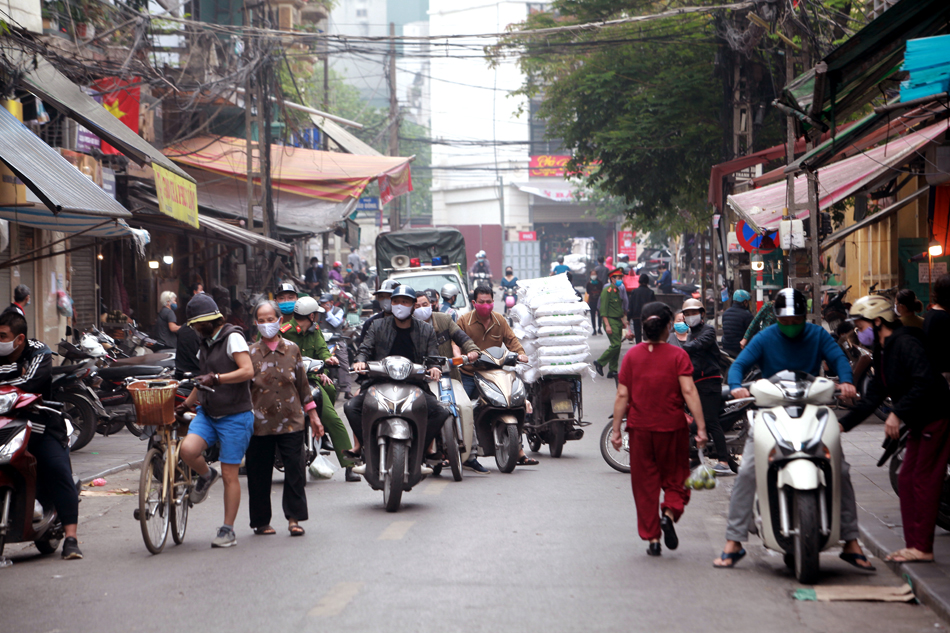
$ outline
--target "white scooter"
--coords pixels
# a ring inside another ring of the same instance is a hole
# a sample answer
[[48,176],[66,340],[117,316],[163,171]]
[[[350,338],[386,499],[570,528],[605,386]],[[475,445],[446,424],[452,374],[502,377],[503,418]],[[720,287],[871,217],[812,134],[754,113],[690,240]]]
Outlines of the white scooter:
[[837,417],[827,405],[834,401],[836,384],[830,380],[802,372],[782,371],[771,378],[755,381],[749,389],[758,408],[754,418],[756,485],[755,523],[766,548],[785,553],[785,561],[800,582],[810,585],[816,581],[819,573],[819,552],[838,544],[840,529],[841,448]]

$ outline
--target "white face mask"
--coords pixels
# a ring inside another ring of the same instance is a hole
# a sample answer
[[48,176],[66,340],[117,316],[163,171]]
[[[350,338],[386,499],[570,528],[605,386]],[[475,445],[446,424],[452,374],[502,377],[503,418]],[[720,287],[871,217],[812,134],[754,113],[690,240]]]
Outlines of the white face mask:
[[691,316],[685,316],[684,320],[689,327],[695,327],[702,323],[702,315],[693,315]]
[[391,298],[386,298],[388,299],[383,299],[379,301],[382,312],[391,312]]
[[269,323],[258,323],[257,327],[262,337],[269,339],[274,338],[278,334],[280,326],[280,322],[271,322]]
[[412,315],[415,318],[421,321],[428,321],[432,314],[432,306],[427,306],[425,307],[420,307],[416,308]]
[[392,305],[392,313],[394,317],[400,320],[404,320],[408,318],[412,312],[412,307],[404,305]]
[[14,352],[16,347],[15,339],[10,341],[4,342],[0,342],[0,357],[4,357],[8,356]]

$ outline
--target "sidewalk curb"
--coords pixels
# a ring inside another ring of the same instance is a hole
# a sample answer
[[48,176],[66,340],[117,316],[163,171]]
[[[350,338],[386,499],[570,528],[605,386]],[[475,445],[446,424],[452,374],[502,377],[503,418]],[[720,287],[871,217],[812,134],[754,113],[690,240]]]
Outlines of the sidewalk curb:
[[80,481],[82,485],[86,485],[96,479],[108,476],[126,470],[132,470],[139,469],[144,461],[143,459],[126,463],[110,468],[98,473],[82,478]]
[[950,578],[935,564],[884,562],[884,557],[891,552],[904,547],[904,543],[894,535],[892,531],[881,523],[879,519],[859,507],[861,538],[864,544],[880,561],[880,566],[884,566],[911,586],[919,602],[929,607],[946,623],[950,623]]

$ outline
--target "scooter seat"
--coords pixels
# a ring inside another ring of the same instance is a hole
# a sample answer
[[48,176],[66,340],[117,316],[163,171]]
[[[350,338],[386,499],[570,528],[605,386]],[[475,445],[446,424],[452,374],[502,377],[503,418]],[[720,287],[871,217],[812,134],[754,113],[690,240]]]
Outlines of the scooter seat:
[[83,366],[75,364],[68,364],[66,365],[53,366],[51,369],[51,374],[55,376],[55,375],[59,375],[71,373],[78,370]]
[[98,370],[98,375],[106,380],[121,380],[130,377],[153,377],[162,373],[163,368],[159,366],[143,365],[126,365],[116,367],[114,366]]
[[159,352],[158,353],[148,354],[126,358],[118,359],[112,363],[112,367],[119,366],[140,366],[144,365],[166,367],[175,368],[175,356],[173,353]]

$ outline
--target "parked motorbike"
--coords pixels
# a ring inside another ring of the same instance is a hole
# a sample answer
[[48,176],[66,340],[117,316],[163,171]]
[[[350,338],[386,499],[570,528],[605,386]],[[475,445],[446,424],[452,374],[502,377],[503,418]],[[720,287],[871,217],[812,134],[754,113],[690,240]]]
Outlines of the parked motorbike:
[[526,415],[524,428],[529,447],[534,452],[538,452],[543,444],[548,444],[551,456],[557,458],[561,456],[564,444],[569,440],[580,440],[584,434],[583,427],[590,426],[589,422],[582,421],[583,405],[581,376],[577,375],[547,375],[528,385],[528,400],[531,404],[531,412]]
[[130,323],[125,326],[124,338],[119,342],[119,346],[129,357],[141,356],[158,352],[170,349],[167,345],[151,337],[137,328],[136,324]]
[[420,384],[426,374],[426,368],[400,356],[391,356],[383,360],[367,362],[367,369],[358,373],[380,380],[368,388],[363,407],[363,459],[366,465],[365,480],[375,490],[382,490],[386,510],[393,513],[399,509],[403,491],[409,491],[422,480],[421,466],[423,461],[427,415],[426,403]]
[[73,426],[70,436],[70,450],[79,450],[88,445],[95,435],[99,418],[107,414],[94,390],[85,383],[86,379],[96,371],[94,359],[81,364],[55,366],[52,368],[51,399],[62,404]]
[[62,415],[54,403],[44,403],[38,395],[25,392],[13,386],[1,386],[0,391],[0,568],[11,565],[11,561],[2,555],[5,544],[32,541],[41,554],[50,554],[55,552],[64,536],[63,527],[54,508],[44,508],[42,517],[34,520],[34,503],[36,499],[37,475],[37,465],[35,457],[28,452],[28,444],[33,428],[28,419],[28,414],[41,413],[49,415]]
[[[876,466],[881,467],[889,461],[889,479],[895,494],[900,495],[898,479],[900,470],[902,466],[907,441],[909,434],[909,428],[902,423],[898,440],[886,437],[882,446],[884,451]],[[940,498],[940,503],[936,522],[938,526],[946,530],[950,530],[950,464],[948,464]]]
[[844,298],[852,286],[848,286],[830,296],[828,301],[822,309],[822,319],[827,322],[830,329],[833,333],[841,322],[849,318],[850,303],[844,301]]
[[500,347],[493,347],[482,351],[477,360],[470,363],[466,358],[464,364],[472,364],[479,396],[473,404],[474,426],[478,439],[480,456],[494,456],[500,472],[509,473],[515,469],[520,450],[520,438],[523,433],[526,413],[526,391],[524,382],[513,372],[504,369],[518,364],[517,354]]
[[[725,436],[727,449],[729,453],[728,457],[716,456],[723,461],[733,460],[742,455],[752,422],[751,417],[755,399],[752,397],[733,399],[729,385],[723,385],[719,415],[719,422]],[[698,460],[698,448],[695,441],[696,427],[688,413],[687,416],[690,421],[690,454],[691,460]],[[706,454],[710,455],[710,448],[706,447]],[[744,382],[744,386],[750,386]]]
[[803,372],[782,371],[771,378],[754,381],[750,389],[759,410],[754,417],[756,488],[755,520],[758,533],[767,548],[785,553],[785,561],[800,582],[811,585],[818,579],[820,551],[838,544],[840,531],[841,477],[842,456],[837,418],[828,405],[834,402],[836,384],[829,379],[811,376]]

